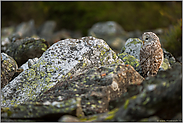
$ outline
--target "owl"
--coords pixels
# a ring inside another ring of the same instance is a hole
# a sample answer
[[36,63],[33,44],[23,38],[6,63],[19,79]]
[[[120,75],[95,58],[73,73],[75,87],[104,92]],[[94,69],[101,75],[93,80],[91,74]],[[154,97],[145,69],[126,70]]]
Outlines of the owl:
[[143,76],[146,77],[151,76],[155,76],[157,73],[162,63],[164,58],[163,57],[163,50],[162,50],[160,42],[158,37],[155,33],[151,32],[145,32],[142,36],[143,45],[142,46],[140,50],[140,65],[142,69]]

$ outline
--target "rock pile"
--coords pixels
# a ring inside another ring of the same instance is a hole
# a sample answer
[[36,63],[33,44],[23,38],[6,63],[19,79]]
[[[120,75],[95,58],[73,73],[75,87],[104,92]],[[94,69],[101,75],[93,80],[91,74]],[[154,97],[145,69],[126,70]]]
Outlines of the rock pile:
[[[60,121],[67,121],[71,122],[76,121],[99,121],[97,122],[107,121],[182,121],[181,112],[182,102],[182,65],[176,61],[174,57],[164,49],[164,54],[165,60],[156,77],[143,78],[141,75],[141,69],[139,63],[139,50],[141,47],[141,39],[133,38],[127,40],[124,46],[119,54],[116,54],[103,39],[96,38],[91,36],[74,39],[67,39],[61,40],[55,43],[50,47],[44,39],[28,38],[19,39],[15,36],[10,40],[13,40],[12,45],[8,49],[6,53],[1,53],[1,81],[1,117],[2,121]],[[20,62],[20,58],[24,58],[24,61]],[[32,51],[36,54],[31,55]]]

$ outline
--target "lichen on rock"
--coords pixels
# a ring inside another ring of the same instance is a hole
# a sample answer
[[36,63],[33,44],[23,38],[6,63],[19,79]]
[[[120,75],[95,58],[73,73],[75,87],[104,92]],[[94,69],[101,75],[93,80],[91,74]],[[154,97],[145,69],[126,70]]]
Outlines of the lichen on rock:
[[109,64],[118,63],[124,64],[122,60],[117,57],[114,51],[108,46],[104,40],[91,37],[84,37],[80,39],[68,39],[62,40],[54,44],[48,49],[43,54],[38,60],[38,61],[29,68],[21,73],[1,90],[1,107],[8,107],[12,105],[18,104],[36,99],[40,94],[52,87],[60,80],[71,75],[76,75],[94,67],[98,67]]
[[25,39],[20,39],[16,40],[9,45],[6,51],[7,54],[14,58],[18,65],[19,66],[20,66],[25,63],[28,59],[31,59],[36,57],[40,57],[44,51],[45,52],[49,47],[49,45],[46,40],[39,38],[23,38]]
[[[51,121],[56,121],[63,115],[69,115],[77,116],[81,114],[82,114],[82,112],[80,104],[81,99],[78,96],[77,98],[73,98],[63,101],[59,102],[53,101],[55,102],[51,102],[47,101],[42,103],[38,102],[29,102],[19,105],[12,106],[9,108],[2,108],[1,110],[2,118],[8,118],[14,120],[14,121],[22,119],[30,119],[36,121],[49,121],[51,118]],[[55,114],[56,115],[51,115],[51,114]]]
[[9,83],[9,82],[12,78],[18,68],[18,66],[16,62],[13,58],[8,55],[4,53],[1,53],[1,88],[2,88]]
[[133,56],[137,59],[140,60],[139,54],[140,56],[140,50],[142,45],[142,41],[138,38],[129,38],[126,42],[124,48],[123,47],[121,53],[125,52]]
[[107,65],[99,67],[94,67],[94,68],[76,76],[68,77],[64,81],[60,81],[53,87],[44,93],[39,97],[38,97],[36,101],[40,101],[43,102],[48,100],[49,101],[56,101],[63,100],[75,97],[81,97],[81,103],[83,112],[87,115],[105,112],[108,111],[108,105],[109,101],[114,100],[127,91],[127,87],[130,85],[136,84],[140,84],[144,79],[136,72],[132,66],[128,65],[117,64],[113,64],[111,65]]
[[127,66],[127,64],[130,65],[137,71],[140,69],[140,64],[138,59],[137,59],[133,56],[125,52],[118,54],[118,57],[122,59]]

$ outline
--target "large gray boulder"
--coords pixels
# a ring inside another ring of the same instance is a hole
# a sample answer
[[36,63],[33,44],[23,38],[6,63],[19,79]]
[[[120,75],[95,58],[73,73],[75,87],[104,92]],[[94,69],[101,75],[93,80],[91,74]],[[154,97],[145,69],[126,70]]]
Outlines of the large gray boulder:
[[5,86],[1,91],[1,107],[7,107],[22,103],[28,101],[35,100],[39,95],[55,85],[59,81],[65,77],[73,75],[73,76],[86,71],[94,67],[99,67],[103,65],[118,63],[124,64],[122,60],[118,58],[114,51],[110,48],[104,40],[91,37],[84,37],[80,39],[68,39],[62,40],[54,44],[48,49],[42,55],[29,69],[25,70],[21,73],[14,79]]

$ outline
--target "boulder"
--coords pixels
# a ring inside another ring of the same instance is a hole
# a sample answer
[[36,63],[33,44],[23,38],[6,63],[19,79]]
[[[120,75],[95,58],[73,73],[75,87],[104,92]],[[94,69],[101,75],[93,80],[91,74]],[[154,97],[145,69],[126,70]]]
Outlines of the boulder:
[[118,24],[116,22],[112,21],[109,21],[105,22],[99,22],[93,25],[91,29],[89,31],[89,35],[96,35],[94,36],[99,37],[101,38],[105,36],[115,36],[124,35],[125,33],[124,29]]
[[21,73],[14,79],[5,86],[1,91],[1,107],[8,107],[28,101],[35,100],[42,93],[46,91],[52,87],[60,81],[65,77],[69,76],[73,76],[83,72],[83,73],[94,67],[100,67],[103,65],[119,63],[124,64],[122,60],[118,58],[114,51],[110,48],[104,40],[91,37],[85,37],[78,39],[68,39],[62,40],[54,44],[42,54],[42,55],[35,64],[32,65],[29,69],[25,70]]
[[[59,121],[71,120],[76,121],[74,120],[80,121],[79,118],[83,118],[88,115],[102,113],[108,111],[109,101],[113,101],[119,98],[122,94],[127,92],[127,87],[130,85],[135,85],[139,84],[144,80],[129,64],[128,66],[120,64],[114,64],[112,65],[107,65],[99,67],[94,67],[93,69],[89,70],[85,73],[80,74],[72,77],[72,76],[65,78],[65,80],[58,82],[55,86],[51,88],[40,96],[35,100],[33,102],[29,102],[18,105],[11,106],[10,108],[3,108],[2,112],[4,120],[5,118],[12,119],[31,119],[34,121],[49,121],[52,116],[51,121],[57,121],[59,117],[63,115]],[[12,112],[9,114],[8,116],[8,112]]]
[[67,101],[57,102],[55,101],[51,103],[51,102],[48,101],[43,103],[35,102],[37,103],[29,102],[25,103],[21,105],[16,105],[9,108],[2,108],[1,112],[3,120],[8,121],[5,119],[9,119],[12,121],[17,122],[21,120],[24,121],[28,121],[28,120],[36,122],[39,121],[39,122],[43,121],[46,122],[51,121],[53,122],[58,121],[59,118],[64,115],[70,115],[77,116],[83,113],[82,112],[80,105],[80,100],[82,100],[78,97],[79,98],[74,98],[66,100]]
[[65,80],[61,81],[60,81],[53,87],[44,93],[39,97],[34,101],[36,101],[40,102],[49,101],[55,101],[64,100],[75,97],[81,97],[81,105],[83,112],[87,115],[95,114],[104,112],[108,111],[108,103],[110,100],[114,100],[127,91],[127,87],[130,85],[136,84],[140,84],[143,80],[143,78],[130,65],[113,64],[111,65],[107,65],[100,67],[95,67],[92,69],[78,75],[65,78]]
[[99,22],[93,25],[91,29],[89,29],[88,34],[89,35],[99,38],[101,38],[105,40],[113,50],[116,50],[116,52],[119,52],[121,48],[122,47],[124,46],[126,37],[127,35],[123,28],[117,23],[113,21],[109,21],[105,22]]
[[31,59],[36,57],[40,57],[42,54],[42,53],[46,51],[49,46],[49,44],[44,39],[38,38],[23,38],[25,39],[16,40],[16,41],[11,43],[6,51],[7,54],[14,58],[18,65],[19,66],[20,66],[25,63],[28,59]]
[[180,116],[181,109],[182,105],[182,101],[181,97],[182,93],[182,68],[181,64],[177,63],[173,64],[172,68],[165,71],[160,71],[157,75],[156,77],[152,77],[143,81],[141,85],[138,86],[136,85],[127,92],[123,94],[119,98],[115,100],[110,102],[109,105],[111,111],[104,113],[96,115],[92,115],[85,117],[80,118],[80,121],[94,122],[127,122],[131,121],[135,122],[150,121],[156,122],[161,121],[177,121],[181,122],[183,120]]
[[11,57],[4,53],[1,53],[1,88],[2,88],[9,83],[15,73],[18,68],[18,66],[15,60]]

